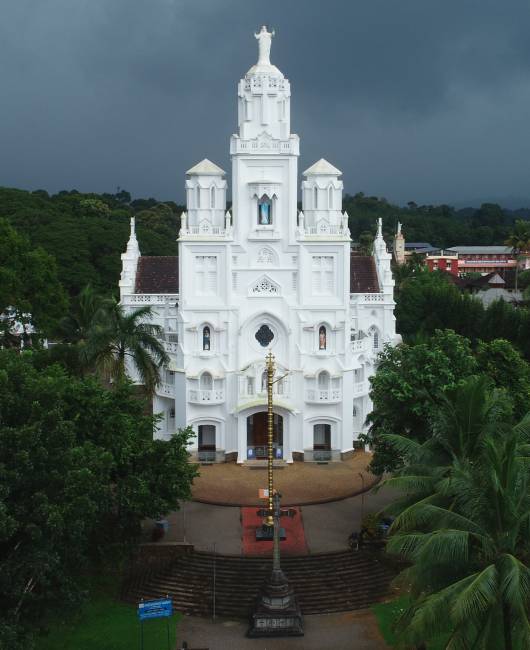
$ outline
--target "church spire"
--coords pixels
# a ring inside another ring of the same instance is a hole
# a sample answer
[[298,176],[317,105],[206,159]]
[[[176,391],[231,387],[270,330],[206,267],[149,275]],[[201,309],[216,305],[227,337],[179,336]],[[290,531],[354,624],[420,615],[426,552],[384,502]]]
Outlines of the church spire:
[[135,226],[135,218],[134,216],[130,218],[130,236],[127,245],[127,254],[138,255],[140,254],[138,242],[136,237]]
[[119,285],[120,287],[120,300],[125,295],[134,293],[136,273],[138,261],[141,255],[135,231],[135,217],[131,217],[130,222],[130,234],[126,250],[121,256],[122,264],[122,268]]

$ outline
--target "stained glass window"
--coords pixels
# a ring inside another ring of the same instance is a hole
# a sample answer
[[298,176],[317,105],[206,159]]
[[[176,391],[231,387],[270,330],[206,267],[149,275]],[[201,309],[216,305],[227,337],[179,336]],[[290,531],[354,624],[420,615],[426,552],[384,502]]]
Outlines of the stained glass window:
[[257,331],[255,335],[256,340],[259,342],[262,347],[267,347],[274,338],[274,334],[268,325],[263,324]]

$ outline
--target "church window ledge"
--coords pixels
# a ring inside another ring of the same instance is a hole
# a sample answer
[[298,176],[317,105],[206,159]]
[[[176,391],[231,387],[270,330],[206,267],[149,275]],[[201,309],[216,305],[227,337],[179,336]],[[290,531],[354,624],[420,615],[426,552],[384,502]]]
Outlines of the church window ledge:
[[281,236],[279,231],[274,228],[276,227],[272,225],[268,226],[258,225],[249,233],[248,240],[279,240]]
[[224,389],[190,389],[188,392],[188,402],[199,404],[220,404],[225,402]]

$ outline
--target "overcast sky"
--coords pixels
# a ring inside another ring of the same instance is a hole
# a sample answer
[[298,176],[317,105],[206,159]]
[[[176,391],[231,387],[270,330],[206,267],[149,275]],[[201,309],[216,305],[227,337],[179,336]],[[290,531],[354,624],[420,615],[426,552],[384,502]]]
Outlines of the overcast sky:
[[229,137],[236,127],[236,85],[258,56],[253,32],[266,23],[276,30],[270,58],[291,81],[292,130],[301,137],[300,171],[322,156],[343,170],[345,191],[381,195],[392,201],[467,203],[498,198],[513,207],[530,203],[530,4],[529,0],[244,0],[0,0],[0,185],[52,191],[75,188],[81,191],[114,192],[118,185],[136,195],[183,201],[184,171],[206,156],[229,171]]

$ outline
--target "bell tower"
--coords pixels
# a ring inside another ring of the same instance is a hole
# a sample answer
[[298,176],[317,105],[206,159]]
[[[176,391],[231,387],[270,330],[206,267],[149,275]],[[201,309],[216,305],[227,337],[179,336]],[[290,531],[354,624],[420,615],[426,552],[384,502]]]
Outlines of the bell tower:
[[273,34],[264,25],[255,36],[258,43],[258,60],[238,83],[238,133],[231,136],[233,217],[235,239],[239,241],[294,241],[296,228],[297,182],[297,160],[299,153],[299,137],[290,133],[290,84],[279,69],[269,61]]

